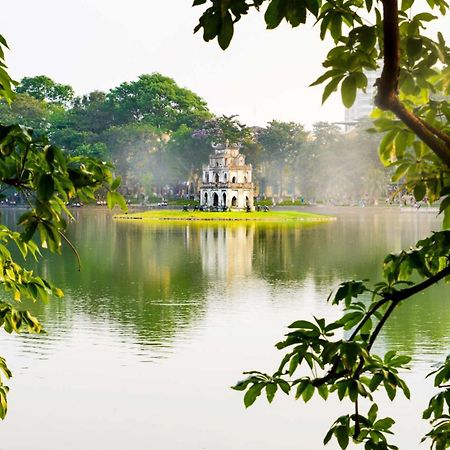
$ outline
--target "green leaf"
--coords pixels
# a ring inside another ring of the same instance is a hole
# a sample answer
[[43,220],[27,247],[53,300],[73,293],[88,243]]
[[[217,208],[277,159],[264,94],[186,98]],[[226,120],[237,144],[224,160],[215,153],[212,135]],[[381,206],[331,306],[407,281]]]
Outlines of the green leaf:
[[285,16],[287,20],[292,26],[292,27],[296,27],[306,22],[307,13],[306,6],[305,2],[301,1],[291,1],[286,2],[286,12]]
[[423,21],[428,22],[437,19],[437,16],[434,15],[430,13],[424,12],[425,13],[420,13],[414,16],[414,21]]
[[392,418],[388,417],[386,417],[375,422],[374,424],[374,428],[378,430],[387,430],[392,427],[392,426],[395,422]]
[[406,42],[406,48],[407,54],[410,58],[414,59],[422,53],[423,43],[422,45],[422,40],[423,39],[414,37],[415,38],[408,38]]
[[450,229],[450,208],[446,208],[444,211],[443,228],[445,230],[446,230]]
[[322,83],[329,78],[336,77],[334,76],[339,75],[343,73],[341,69],[333,69],[326,72],[315,80],[314,82],[309,85],[310,87],[318,85]]
[[289,367],[289,375],[292,376],[297,368],[298,368],[300,357],[300,356],[297,352],[291,359]]
[[335,435],[341,448],[341,449],[345,450],[347,447],[349,443],[349,437],[347,428],[343,426],[340,426],[335,429]]
[[315,330],[319,331],[319,328],[314,324],[308,321],[304,320],[298,320],[289,325],[288,328],[306,329],[309,330]]
[[377,373],[375,374],[374,374],[369,384],[369,389],[373,392],[374,392],[383,380],[383,376],[381,374]]
[[234,30],[233,22],[231,16],[230,12],[227,12],[222,21],[222,25],[218,35],[218,40],[220,47],[224,50],[228,47],[232,39]]
[[43,201],[48,201],[52,196],[54,192],[55,188],[54,180],[51,174],[45,174],[40,178],[37,191],[38,198]]
[[358,396],[358,388],[356,380],[353,380],[353,379],[348,382],[348,389],[349,397],[352,402],[355,402]]
[[322,385],[318,387],[318,392],[321,397],[325,400],[327,400],[328,396],[329,393],[328,388],[326,385]]
[[414,191],[413,191],[415,199],[417,202],[422,201],[426,194],[426,185],[423,183],[419,183],[414,186]]
[[268,383],[266,386],[266,394],[268,402],[270,403],[272,402],[278,387],[277,384],[273,383]]
[[442,201],[439,208],[439,213],[441,213],[450,206],[450,195],[447,195]]
[[295,398],[298,399],[301,397],[304,391],[310,383],[309,380],[302,380],[298,385],[296,391]]
[[269,5],[265,13],[264,18],[268,29],[272,29],[277,28],[284,16],[285,8],[285,0],[272,0]]
[[256,400],[256,398],[260,395],[262,390],[264,386],[264,383],[258,383],[249,388],[244,397],[244,404],[246,408],[250,407]]
[[313,385],[309,383],[308,383],[304,390],[302,394],[302,398],[306,404],[310,399],[311,399],[314,393],[315,389]]
[[410,163],[403,163],[398,166],[393,176],[392,177],[392,181],[395,182],[399,181],[400,180],[407,174],[409,169],[410,169],[411,165]]
[[378,409],[378,405],[374,403],[371,407],[368,412],[368,417],[369,421],[373,423],[375,420],[377,416]]
[[401,6],[401,10],[404,11],[408,11],[406,10],[410,9],[414,2],[414,0],[402,0]]
[[110,190],[107,194],[107,205],[109,209],[113,209],[115,205],[119,205],[119,206],[123,211],[127,211],[127,206],[125,200],[122,195],[117,192],[111,191]]
[[383,383],[385,389],[389,398],[391,401],[395,398],[396,394],[396,387],[390,383],[386,380],[384,380]]
[[338,42],[342,35],[342,15],[339,13],[334,13],[332,16],[330,24],[330,32],[333,38],[336,43]]
[[338,76],[333,78],[327,85],[324,89],[324,91],[322,97],[322,105],[335,90],[336,92],[337,87],[344,76],[345,75],[340,75]]
[[356,98],[357,89],[356,78],[351,74],[345,78],[342,83],[341,90],[341,94],[343,103],[345,107],[350,108],[353,104]]
[[115,190],[120,186],[121,182],[121,178],[120,176],[116,178],[115,179],[112,183],[111,186],[111,190]]

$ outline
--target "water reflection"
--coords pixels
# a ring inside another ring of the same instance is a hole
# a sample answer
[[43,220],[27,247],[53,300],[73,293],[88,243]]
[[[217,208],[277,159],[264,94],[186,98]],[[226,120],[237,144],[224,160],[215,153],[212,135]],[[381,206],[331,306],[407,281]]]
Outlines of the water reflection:
[[[200,326],[210,303],[232,295],[239,286],[243,295],[257,298],[265,288],[270,290],[268,294],[280,308],[280,302],[304,302],[322,305],[330,289],[345,278],[365,278],[378,279],[382,260],[387,251],[407,248],[438,225],[434,214],[401,213],[390,210],[354,211],[337,212],[338,221],[332,223],[309,226],[246,223],[242,224],[200,224],[115,222],[109,213],[90,211],[77,212],[80,221],[69,229],[69,235],[78,247],[83,263],[82,272],[77,272],[75,258],[68,250],[60,257],[50,256],[37,268],[41,273],[63,288],[66,293],[66,299],[53,301],[48,305],[28,305],[42,320],[51,332],[46,338],[26,337],[22,342],[33,351],[40,342],[42,355],[47,355],[49,342],[65,338],[76,322],[78,327],[86,326],[98,339],[105,324],[121,339],[130,339],[142,346],[169,348],[178,334],[185,339]],[[446,287],[438,287],[423,301],[415,300],[402,307],[386,333],[386,339],[397,348],[415,352],[427,340],[439,347],[447,331],[442,315],[450,312],[445,306]],[[9,211],[9,221],[16,219],[17,211]]]
[[255,233],[255,225],[238,225],[226,226],[221,225],[217,226],[212,226],[186,227],[190,231],[190,235],[199,235],[199,248],[202,264],[202,271],[205,276],[212,280],[226,280],[230,282],[236,277],[246,277],[251,275],[253,270],[254,237]]
[[[434,214],[388,210],[336,210],[337,222],[311,226],[270,225],[250,223],[221,225],[117,222],[105,211],[76,211],[80,221],[68,231],[82,256],[83,268],[78,273],[74,256],[67,251],[60,257],[51,256],[37,269],[65,290],[66,298],[46,304],[29,305],[45,324],[49,334],[44,336],[2,336],[3,352],[13,367],[18,385],[13,386],[11,402],[13,409],[3,427],[5,449],[27,448],[22,437],[17,439],[18,431],[25,426],[41,439],[45,436],[45,424],[28,414],[31,399],[39,403],[53,424],[53,436],[45,448],[121,448],[125,445],[138,447],[148,440],[159,450],[181,448],[192,450],[203,448],[214,450],[257,448],[261,450],[293,450],[301,439],[305,448],[318,448],[329,421],[335,416],[340,407],[328,402],[326,414],[321,403],[313,404],[303,413],[299,405],[283,400],[268,409],[264,404],[244,413],[240,397],[227,389],[243,369],[264,368],[272,370],[280,356],[272,345],[283,335],[285,325],[299,317],[324,316],[330,318],[336,313],[325,302],[329,290],[346,278],[378,278],[382,259],[387,252],[407,248],[439,225]],[[448,287],[442,284],[425,297],[408,302],[400,308],[381,338],[380,350],[389,347],[414,354],[417,362],[414,374],[421,380],[426,370],[424,364],[436,361],[448,348]],[[413,419],[405,412],[405,448],[415,448],[418,439],[408,433]],[[298,426],[299,420],[313,431],[306,436]],[[5,212],[8,220],[15,221],[18,211]],[[119,426],[123,440],[115,439]],[[81,431],[73,437],[73,426]],[[413,411],[418,405],[407,406]]]

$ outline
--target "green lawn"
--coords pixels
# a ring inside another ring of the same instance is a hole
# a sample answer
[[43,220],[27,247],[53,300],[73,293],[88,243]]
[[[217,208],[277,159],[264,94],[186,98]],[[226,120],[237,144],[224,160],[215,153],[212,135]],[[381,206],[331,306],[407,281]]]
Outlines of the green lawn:
[[135,219],[147,221],[169,220],[180,221],[247,221],[270,222],[322,222],[334,220],[334,217],[330,216],[316,214],[303,212],[289,211],[249,212],[240,211],[222,212],[210,212],[192,211],[186,212],[179,210],[155,210],[123,215],[116,215],[115,219]]

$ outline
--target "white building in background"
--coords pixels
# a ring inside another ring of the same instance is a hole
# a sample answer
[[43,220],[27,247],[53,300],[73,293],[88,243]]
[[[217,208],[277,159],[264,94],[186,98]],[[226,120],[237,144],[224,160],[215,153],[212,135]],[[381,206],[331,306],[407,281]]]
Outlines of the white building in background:
[[212,145],[215,151],[210,156],[208,165],[203,165],[202,184],[200,191],[200,202],[201,206],[215,207],[224,207],[242,209],[250,208],[253,209],[254,191],[254,187],[252,181],[252,168],[251,164],[245,164],[245,156],[239,152],[240,145],[230,144],[227,140],[226,144]]
[[375,81],[381,76],[381,70],[377,70],[375,71],[370,71],[364,72],[368,80],[366,92],[358,90],[355,101],[352,107],[345,110],[345,121],[347,129],[362,119],[369,117],[374,107],[374,99],[376,92]]

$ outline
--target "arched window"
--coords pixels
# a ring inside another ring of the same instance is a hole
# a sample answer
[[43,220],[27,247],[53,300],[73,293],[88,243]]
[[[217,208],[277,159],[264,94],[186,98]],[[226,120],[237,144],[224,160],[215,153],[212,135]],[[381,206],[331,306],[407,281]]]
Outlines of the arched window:
[[224,177],[225,183],[227,180],[227,175],[225,172]]
[[215,183],[219,183],[219,175],[217,174],[215,174]]
[[216,162],[216,166],[218,167],[219,166],[219,162]]
[[209,181],[209,173],[206,173],[205,176],[206,183],[210,182]]
[[236,207],[237,203],[237,199],[236,197],[232,197],[232,201],[231,203],[233,207]]
[[236,178],[234,175],[232,178],[232,183],[236,183]]
[[226,206],[226,195],[227,194],[223,193],[223,206]]
[[207,205],[208,203],[208,195],[205,191],[204,198],[204,204]]
[[217,193],[214,193],[213,196],[213,206],[218,206],[218,203],[219,197]]
[[244,179],[244,183],[247,183],[247,178],[245,175]]

